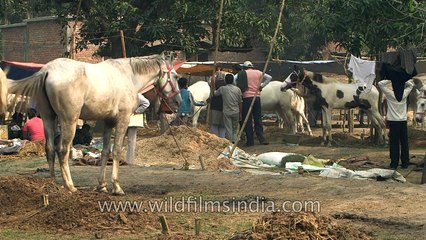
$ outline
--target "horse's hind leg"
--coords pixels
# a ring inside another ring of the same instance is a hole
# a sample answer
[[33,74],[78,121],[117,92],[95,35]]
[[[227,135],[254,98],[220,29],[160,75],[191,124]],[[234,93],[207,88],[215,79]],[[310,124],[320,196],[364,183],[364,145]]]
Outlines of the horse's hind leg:
[[302,120],[301,123],[303,127],[303,125],[305,121],[308,131],[309,135],[312,136],[313,134],[311,129],[310,126],[309,122],[304,113],[302,113],[304,112],[300,113],[300,116]]
[[106,171],[107,159],[108,161],[111,145],[111,137],[112,127],[107,124],[105,124],[103,136],[103,148],[101,154],[101,169],[100,174],[98,180],[99,184],[97,188],[97,191],[102,192],[108,192],[107,190],[106,175]]
[[368,116],[371,120],[371,122],[375,127],[376,131],[378,135],[378,144],[385,144],[387,139],[386,128],[384,121],[379,112],[377,111],[367,110],[369,111],[366,111]]
[[198,124],[198,119],[200,115],[200,113],[202,109],[201,107],[197,106],[196,106],[194,110],[195,110],[195,112],[192,118],[192,127],[196,128]]
[[323,128],[323,141],[321,144],[321,145],[325,145],[325,142],[327,142],[327,136],[328,138],[328,142],[327,146],[331,146],[332,140],[331,126],[332,114],[332,110],[327,108],[323,108],[322,110]]
[[55,120],[51,121],[47,121],[43,119],[44,126],[48,126],[45,129],[45,135],[46,141],[45,146],[46,156],[49,167],[50,176],[52,180],[55,180],[55,169],[54,171],[55,159],[56,155],[55,136],[56,122]]
[[45,137],[46,142],[45,145],[46,158],[48,163],[49,167],[50,176],[52,180],[55,180],[55,172],[54,168],[55,160],[55,148],[54,139],[55,135],[56,123],[55,118],[47,117],[48,116],[44,117],[43,116],[43,121]]
[[65,121],[60,122],[61,134],[59,142],[57,146],[58,156],[59,161],[64,182],[64,186],[65,185],[69,191],[74,192],[77,190],[74,186],[71,176],[68,161],[70,149],[75,132],[76,128],[76,120],[72,122],[63,122]]
[[55,171],[54,167],[55,163],[55,154],[56,149],[54,140],[57,127],[57,116],[51,106],[48,100],[45,96],[40,95],[35,99],[38,104],[38,109],[41,115],[43,121],[45,137],[45,147],[46,157],[49,167],[50,176],[52,180],[55,180]]

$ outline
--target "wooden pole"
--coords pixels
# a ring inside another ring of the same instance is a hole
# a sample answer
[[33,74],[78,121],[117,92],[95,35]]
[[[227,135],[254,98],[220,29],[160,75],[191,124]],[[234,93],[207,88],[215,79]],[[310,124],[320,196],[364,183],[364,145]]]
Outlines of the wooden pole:
[[422,175],[421,184],[425,184],[426,182],[426,152],[423,160],[424,167],[423,165],[423,170]]
[[[212,72],[212,74],[210,86],[210,97],[212,97],[214,93],[215,89],[215,74],[217,66],[217,55],[219,47],[220,41],[220,31],[222,16],[223,14],[224,0],[221,0],[218,16],[218,20],[217,25],[215,39],[215,50],[213,54],[214,68]],[[210,105],[211,107],[210,103],[207,108],[207,125],[210,126]]]
[[120,35],[122,50],[123,58],[126,58],[127,57],[126,52],[126,50],[124,38],[124,34],[123,30],[120,30]]
[[[273,38],[272,38],[269,50],[268,56],[265,63],[263,71],[261,77],[262,78],[265,73],[267,68],[272,54],[272,50],[275,43],[279,28],[285,3],[285,0],[282,0],[279,15],[276,26]],[[247,123],[249,116],[251,113],[256,97],[254,97],[249,108],[245,119],[238,133],[237,138],[233,145],[229,155],[229,158],[231,158],[236,147],[238,143],[244,129]],[[258,83],[257,89],[259,89],[262,81],[259,81],[259,85]]]
[[201,219],[197,218],[195,220],[195,235],[199,236],[201,231]]
[[159,216],[159,220],[162,228],[162,233],[164,234],[168,234],[166,235],[170,234],[170,232],[168,224],[165,216],[164,215],[160,215],[162,216]]
[[201,168],[204,172],[205,168],[205,167],[203,159],[201,155],[199,156],[199,160],[201,167]]

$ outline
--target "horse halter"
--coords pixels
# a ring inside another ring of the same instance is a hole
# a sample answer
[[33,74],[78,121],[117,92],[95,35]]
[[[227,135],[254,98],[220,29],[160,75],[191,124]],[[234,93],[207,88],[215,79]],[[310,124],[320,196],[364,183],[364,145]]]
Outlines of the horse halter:
[[297,79],[294,83],[293,81],[289,84],[293,85],[297,85],[295,86],[297,87],[301,85],[303,85],[303,83],[305,80],[307,76],[305,72],[306,71],[303,71],[304,75],[303,74],[303,78],[304,79],[300,80],[300,69],[298,73],[296,70],[293,70],[292,74],[295,74],[297,78]]
[[[164,62],[167,67],[167,72],[164,72],[162,77],[160,78],[164,78],[166,74],[167,75],[167,79],[165,83],[160,87],[157,87],[157,89],[158,95],[162,98],[160,99],[167,100],[172,98],[176,95],[180,93],[179,89],[177,88],[171,79],[171,72],[173,69],[173,67],[169,64],[166,62]],[[168,86],[166,85],[170,85],[172,91],[170,94],[166,95],[163,93],[163,90]]]

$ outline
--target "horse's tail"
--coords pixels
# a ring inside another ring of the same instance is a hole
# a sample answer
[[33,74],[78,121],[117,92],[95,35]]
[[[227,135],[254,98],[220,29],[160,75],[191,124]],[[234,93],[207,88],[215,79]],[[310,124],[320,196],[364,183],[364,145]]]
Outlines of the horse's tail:
[[7,70],[3,71],[0,67],[0,114],[6,113],[7,111],[7,105],[8,87],[8,83],[6,75],[7,74]]
[[[38,93],[44,93],[45,80],[46,80],[48,73],[43,71],[42,72],[38,72],[29,77],[19,80],[7,80],[6,94],[15,94],[15,96],[12,100],[12,105],[14,105],[17,99],[21,96],[26,100],[27,106],[29,106],[29,102],[30,98],[34,98]],[[4,89],[0,89],[2,91]]]

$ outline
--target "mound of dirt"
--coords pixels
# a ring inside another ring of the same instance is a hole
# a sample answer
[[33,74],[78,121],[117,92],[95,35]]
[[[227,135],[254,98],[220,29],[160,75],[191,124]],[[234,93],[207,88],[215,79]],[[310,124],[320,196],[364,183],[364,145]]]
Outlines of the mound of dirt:
[[234,240],[245,239],[307,239],[373,239],[359,230],[353,229],[340,225],[333,219],[329,217],[319,215],[315,213],[273,213],[264,216],[253,225],[251,230],[246,230],[246,231],[234,234],[230,239]]
[[[54,233],[71,231],[75,232],[92,233],[95,231],[107,232],[115,230],[126,230],[131,231],[136,230],[140,231],[148,225],[158,225],[158,221],[155,214],[142,212],[101,212],[99,202],[114,201],[120,200],[119,197],[111,196],[107,194],[102,194],[88,190],[80,190],[72,194],[48,180],[40,178],[17,176],[8,176],[6,177],[0,177],[0,222],[3,227],[8,228],[17,228],[23,230],[43,229],[43,231]],[[43,201],[43,195],[48,195],[49,206],[45,207]]]
[[168,164],[180,166],[183,166],[186,158],[190,166],[193,165],[197,168],[201,168],[200,159],[201,158],[206,169],[212,170],[223,169],[231,169],[235,168],[230,161],[223,158],[219,160],[217,158],[220,154],[230,142],[225,139],[200,129],[187,127],[188,126],[173,126],[171,130],[160,136],[148,137],[143,137],[138,140],[137,143],[135,155],[135,163],[143,165],[163,165]]

